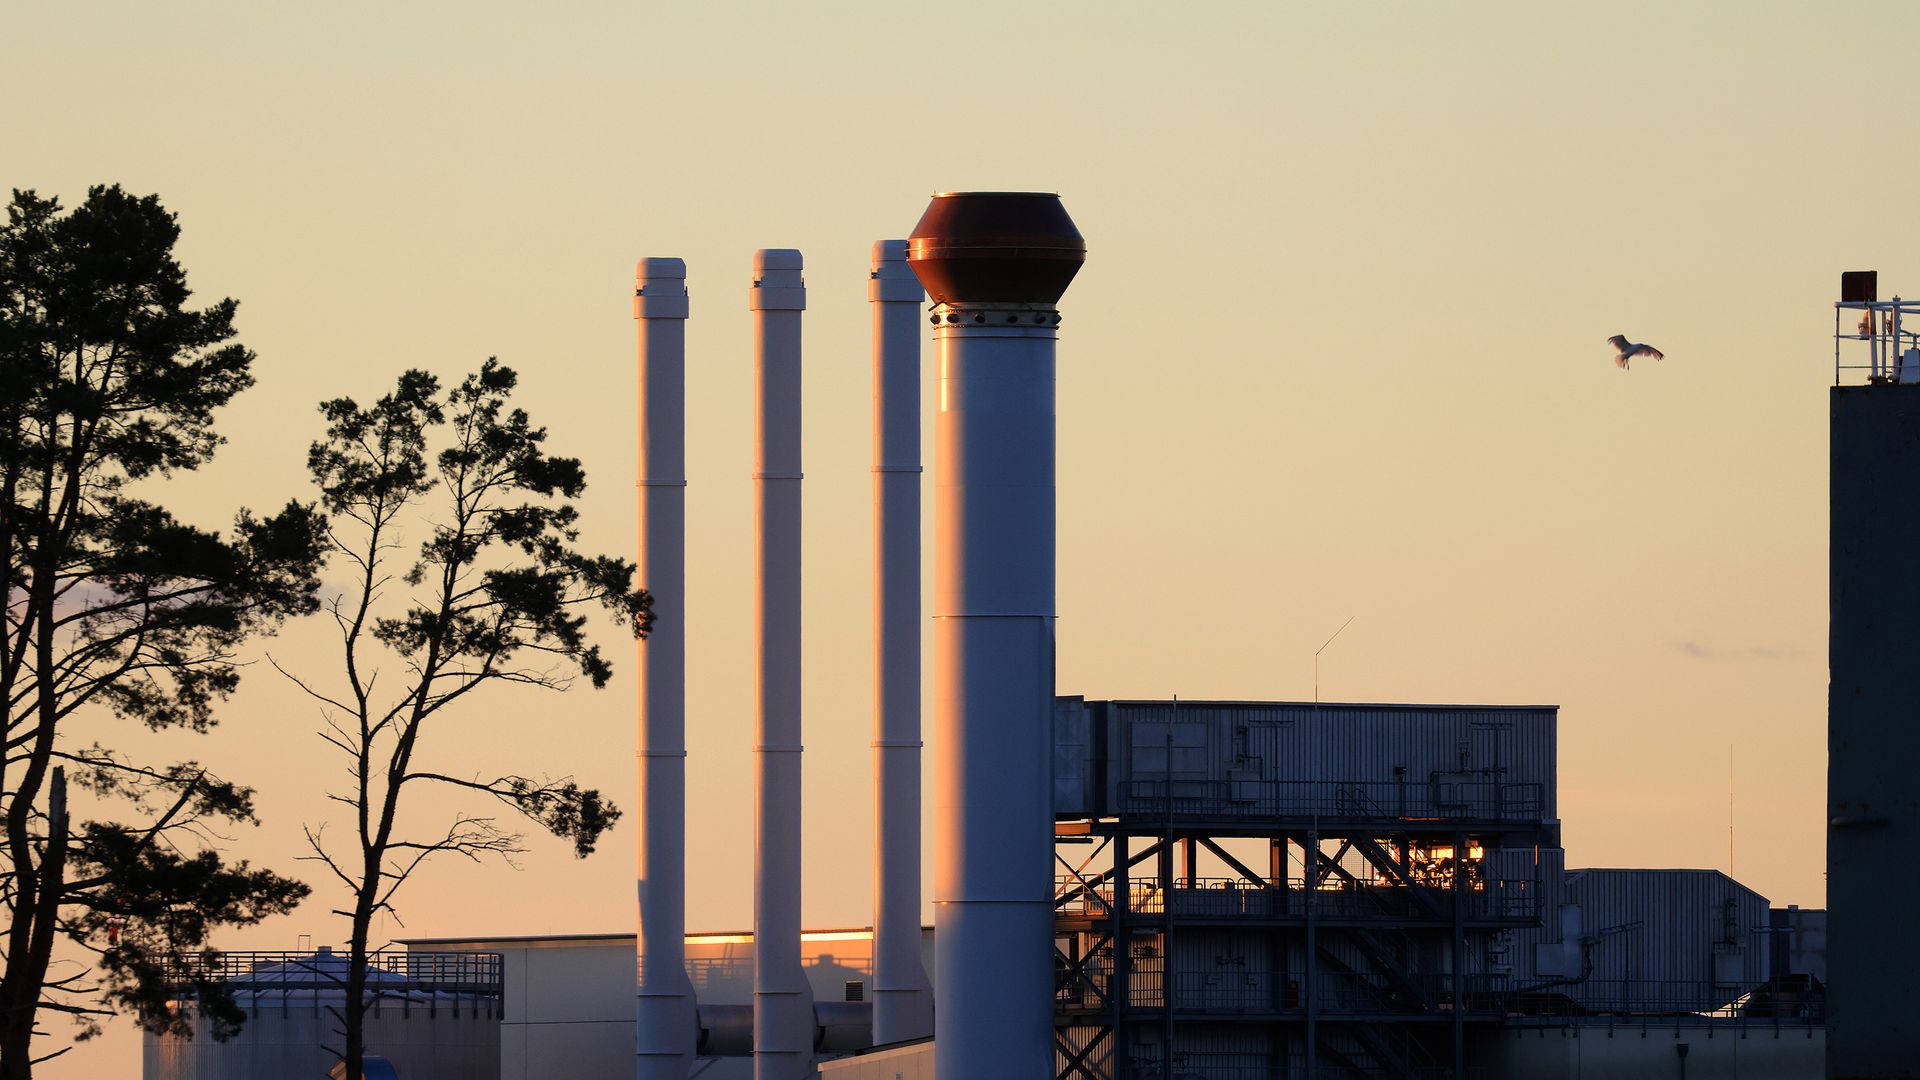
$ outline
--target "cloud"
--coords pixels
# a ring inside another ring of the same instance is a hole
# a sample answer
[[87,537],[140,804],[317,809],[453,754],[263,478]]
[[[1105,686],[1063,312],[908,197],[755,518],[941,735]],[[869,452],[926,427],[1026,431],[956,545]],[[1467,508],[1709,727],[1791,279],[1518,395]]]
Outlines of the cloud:
[[1689,658],[1707,662],[1717,662],[1733,660],[1751,660],[1777,662],[1799,660],[1804,654],[1799,648],[1765,645],[1755,645],[1732,648],[1722,648],[1700,640],[1686,639],[1668,643],[1674,650]]

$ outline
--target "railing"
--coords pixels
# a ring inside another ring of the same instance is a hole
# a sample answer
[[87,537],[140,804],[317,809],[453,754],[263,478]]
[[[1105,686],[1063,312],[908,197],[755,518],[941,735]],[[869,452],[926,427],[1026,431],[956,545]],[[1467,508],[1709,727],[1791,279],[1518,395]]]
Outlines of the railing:
[[[1277,1076],[1300,1080],[1354,1080],[1356,1073],[1345,1066],[1321,1065],[1308,1074],[1304,1057],[1296,1055],[1284,1061],[1255,1054],[1184,1054],[1175,1052],[1169,1074],[1176,1080],[1272,1080]],[[1486,1080],[1491,1075],[1484,1067],[1472,1066],[1457,1074],[1451,1066],[1423,1066],[1396,1069],[1389,1075],[1406,1080]],[[1159,1061],[1132,1060],[1125,1069],[1124,1080],[1163,1080],[1169,1072]]]
[[[1449,1017],[1457,1011],[1478,1019],[1547,1026],[1601,1023],[1813,1027],[1825,1022],[1824,994],[1770,984],[1748,992],[1707,982],[1639,980],[1623,987],[1580,983],[1532,989],[1505,975],[1418,974],[1403,982],[1381,975],[1323,970],[1312,973],[1250,969],[1228,961],[1208,969],[1176,968],[1169,973],[1163,955],[1130,957],[1124,1007],[1130,1010],[1165,1010],[1221,1016],[1303,1016],[1310,1000],[1317,1016]],[[1064,1009],[1106,1011],[1113,1007],[1113,957],[1103,954],[1083,961],[1075,978],[1063,981],[1056,991],[1056,1003]]]
[[[1469,976],[1458,984],[1450,975],[1424,975],[1403,985],[1381,977],[1349,972],[1317,971],[1310,980],[1305,972],[1249,969],[1230,962],[1207,969],[1177,968],[1169,973],[1163,956],[1130,957],[1124,1006],[1131,1009],[1163,1009],[1219,1015],[1250,1014],[1304,1014],[1309,999],[1317,1015],[1451,1015],[1455,1005],[1472,1014],[1495,1016],[1504,1013],[1512,983],[1507,976]],[[1056,1002],[1065,1008],[1111,1009],[1114,986],[1113,957],[1095,955],[1082,963],[1077,978],[1063,982],[1056,990]]]
[[1544,784],[1491,781],[1452,781],[1414,782],[1133,779],[1122,784],[1120,812],[1169,815],[1174,817],[1311,819],[1405,823],[1523,822],[1540,819],[1544,814]]
[[[1163,893],[1156,883],[1130,883],[1128,913],[1196,918],[1304,919],[1310,899],[1318,917],[1332,919],[1451,919],[1453,896],[1445,886],[1352,883],[1333,879],[1309,895],[1303,878],[1267,879],[1256,883],[1243,878],[1177,878],[1170,893]],[[1528,879],[1502,879],[1491,882],[1472,881],[1463,894],[1469,921],[1536,922],[1540,911],[1537,885]],[[1057,911],[1100,918],[1109,915],[1116,895],[1110,882],[1092,886],[1073,876],[1056,878]]]
[[[248,992],[247,1003],[307,1001],[345,993],[348,962],[347,953],[247,951],[196,955],[170,955],[161,960],[161,976],[170,996],[183,1000],[196,996],[201,985],[215,982],[236,993]],[[496,1005],[504,998],[503,954],[488,952],[448,952],[384,950],[368,954],[367,998],[432,1005],[443,999],[455,1003],[464,1000]]]
[[1508,996],[1507,1009],[1514,1016],[1551,1020],[1614,1018],[1636,1021],[1718,1020],[1790,1021],[1796,1023],[1825,1022],[1825,993],[1772,985],[1749,990],[1711,982],[1637,979],[1593,981],[1531,991],[1523,987]]
[[[1835,304],[1835,384],[1920,381],[1920,365],[1906,354],[1920,346],[1920,304],[1895,297],[1890,301],[1843,301]],[[1842,345],[1848,343],[1864,344],[1865,363],[1843,363]]]

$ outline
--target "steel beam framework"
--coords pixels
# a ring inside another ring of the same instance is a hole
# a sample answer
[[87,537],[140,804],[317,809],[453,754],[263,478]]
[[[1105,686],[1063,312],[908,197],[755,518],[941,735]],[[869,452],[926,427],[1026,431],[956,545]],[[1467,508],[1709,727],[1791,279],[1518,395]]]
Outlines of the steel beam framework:
[[[1286,1080],[1357,1075],[1428,1079],[1469,1077],[1464,1049],[1470,1028],[1502,1019],[1509,987],[1505,977],[1485,973],[1483,944],[1499,931],[1539,925],[1538,882],[1487,880],[1484,851],[1539,842],[1544,823],[1509,811],[1444,819],[1384,816],[1376,812],[1335,818],[1220,815],[1135,792],[1119,816],[1058,822],[1056,837],[1056,1076],[1062,1080]],[[1266,841],[1265,869],[1247,851],[1254,839]],[[1220,877],[1200,876],[1202,858],[1218,865]]]

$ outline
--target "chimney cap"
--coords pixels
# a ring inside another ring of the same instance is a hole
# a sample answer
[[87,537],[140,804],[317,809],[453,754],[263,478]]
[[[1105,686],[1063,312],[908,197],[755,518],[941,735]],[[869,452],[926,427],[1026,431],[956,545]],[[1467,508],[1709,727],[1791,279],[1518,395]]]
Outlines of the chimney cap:
[[654,279],[685,279],[687,270],[683,259],[675,257],[645,257],[638,261],[636,269],[636,278],[642,281]]
[[1056,194],[1041,192],[937,192],[908,240],[908,261],[933,300],[942,303],[1013,303],[1050,304],[1058,302],[1085,259],[1085,242]]
[[802,252],[796,249],[772,248],[765,248],[755,251],[753,267],[756,271],[771,270],[785,270],[798,271],[804,269],[804,261]]

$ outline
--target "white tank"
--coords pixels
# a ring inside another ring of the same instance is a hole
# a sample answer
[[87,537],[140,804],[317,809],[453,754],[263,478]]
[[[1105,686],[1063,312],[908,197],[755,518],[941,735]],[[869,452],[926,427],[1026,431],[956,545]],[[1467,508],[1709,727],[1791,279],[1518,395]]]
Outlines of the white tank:
[[[192,1037],[144,1035],[143,1080],[275,1080],[325,1077],[340,1060],[337,1012],[344,1000],[345,957],[324,947],[314,953],[225,953],[216,974],[231,985],[247,1019],[237,1036],[224,1042],[214,1039],[210,1019],[194,1014]],[[466,1080],[499,1076],[502,984],[499,953],[395,953],[376,956],[368,986],[375,999],[366,1019],[367,1053],[390,1061],[397,1080]],[[174,1003],[177,1010],[195,1013],[192,994],[184,994]]]

